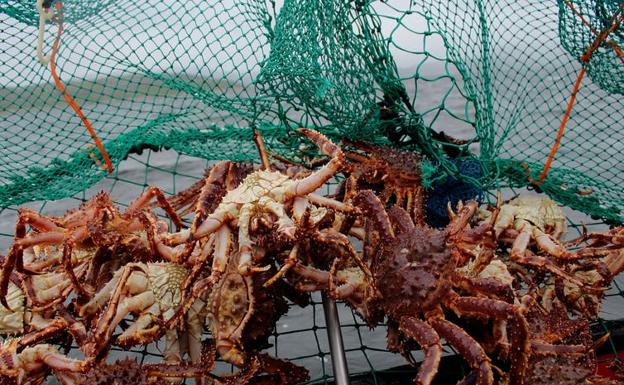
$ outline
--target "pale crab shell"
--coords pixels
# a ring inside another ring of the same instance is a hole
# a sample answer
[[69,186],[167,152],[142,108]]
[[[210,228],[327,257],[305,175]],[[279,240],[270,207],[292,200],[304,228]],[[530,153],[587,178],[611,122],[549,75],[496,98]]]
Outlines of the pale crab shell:
[[279,202],[282,198],[284,193],[292,184],[297,183],[297,180],[290,179],[287,175],[276,172],[264,170],[258,170],[248,175],[237,188],[227,193],[223,199],[222,204],[234,203],[235,204],[241,204],[257,202],[261,197],[268,197]]
[[479,273],[478,278],[493,278],[507,285],[512,286],[514,278],[513,277],[508,270],[507,267],[503,261],[496,259],[494,259]]
[[9,310],[0,305],[0,335],[12,335],[24,333],[24,325],[26,313],[26,300],[24,292],[12,282],[10,281],[7,296],[7,302],[12,310]]
[[[476,276],[479,278],[493,278],[507,285],[512,286],[514,278],[508,270],[504,262],[498,259],[492,259]],[[475,266],[479,264],[478,259],[474,259],[456,270],[460,273],[469,276],[475,276]]]
[[513,218],[514,227],[519,230],[524,224],[527,221],[544,232],[547,225],[557,229],[558,233],[553,235],[557,238],[567,231],[566,218],[563,212],[556,202],[547,197],[541,196],[522,196],[514,199],[501,207],[500,213],[495,229],[498,223],[506,221],[509,217]]
[[157,263],[146,264],[144,268],[152,291],[159,305],[161,312],[166,318],[171,317],[181,304],[182,298],[182,286],[189,272],[183,267],[179,265],[168,263],[157,264]]

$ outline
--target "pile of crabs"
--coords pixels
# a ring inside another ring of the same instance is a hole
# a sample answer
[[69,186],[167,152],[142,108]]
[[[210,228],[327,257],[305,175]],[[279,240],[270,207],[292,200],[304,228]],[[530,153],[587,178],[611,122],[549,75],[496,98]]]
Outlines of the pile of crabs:
[[[464,357],[471,370],[460,384],[607,384],[616,382],[594,375],[595,349],[605,338],[593,341],[589,323],[597,318],[604,292],[624,266],[624,227],[600,233],[585,232],[578,238],[564,243],[567,222],[560,208],[548,198],[525,197],[480,208],[473,200],[448,209],[449,224],[440,230],[426,225],[418,155],[380,147],[346,142],[343,149],[316,131],[302,128],[298,131],[327,155],[308,169],[276,156],[272,165],[258,135],[255,139],[261,153],[262,167],[227,161],[216,162],[199,182],[168,198],[158,188],[149,188],[122,210],[103,192],[61,217],[44,216],[28,209],[19,210],[14,242],[3,260],[0,281],[0,333],[6,337],[0,347],[0,384],[40,384],[53,375],[61,384],[168,384],[191,378],[199,384],[298,383],[310,379],[306,369],[263,352],[276,323],[291,305],[306,306],[308,293],[320,291],[349,305],[371,328],[387,323],[389,351],[401,353],[418,369],[415,384],[430,385],[439,369],[444,341]],[[109,359],[111,348],[129,349],[165,339],[162,362],[139,363],[131,359]],[[214,374],[216,357],[239,368],[234,374]],[[343,181],[332,195],[315,192],[337,176]],[[421,348],[425,356],[421,363],[412,362],[410,351]],[[67,355],[70,344],[82,351],[75,359]]]

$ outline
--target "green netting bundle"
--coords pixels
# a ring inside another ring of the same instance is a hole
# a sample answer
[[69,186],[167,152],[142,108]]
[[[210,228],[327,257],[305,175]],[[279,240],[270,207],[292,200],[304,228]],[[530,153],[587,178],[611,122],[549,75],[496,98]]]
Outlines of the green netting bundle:
[[[469,180],[484,189],[527,185],[538,178],[548,158],[581,65],[579,57],[593,41],[592,29],[603,30],[605,20],[612,18],[623,2],[610,0],[574,1],[353,1],[349,0],[221,1],[99,1],[69,0],[62,2],[64,28],[56,58],[59,77],[97,131],[115,165],[141,149],[171,148],[183,154],[210,159],[250,160],[256,157],[250,129],[259,127],[272,151],[290,156],[298,155],[300,139],[290,131],[300,125],[314,127],[336,138],[345,138],[410,147],[427,155],[427,175],[432,180],[461,176],[458,158],[479,161],[482,177]],[[54,84],[49,68],[38,63],[35,52],[39,17],[34,1],[10,0],[0,3],[0,74],[1,94],[0,205],[5,207],[33,200],[56,199],[80,192],[106,175],[94,159],[99,158],[81,121]],[[624,160],[622,155],[624,106],[621,89],[624,66],[607,42],[593,55],[550,171],[539,187],[563,204],[611,221],[622,222]],[[49,20],[45,27],[44,52],[51,51],[59,21]],[[620,25],[607,37],[615,44],[622,42]],[[566,4],[573,4],[581,16],[574,14]],[[45,4],[55,8],[59,0]]]

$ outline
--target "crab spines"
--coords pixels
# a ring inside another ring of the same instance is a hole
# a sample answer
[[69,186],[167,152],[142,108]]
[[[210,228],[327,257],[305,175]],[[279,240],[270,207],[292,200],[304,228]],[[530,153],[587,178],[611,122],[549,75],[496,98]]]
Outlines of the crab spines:
[[344,154],[341,149],[322,134],[316,131],[304,128],[301,128],[297,130],[304,135],[319,147],[320,151],[332,157],[330,161],[321,168],[310,175],[298,180],[289,187],[285,193],[288,196],[302,196],[313,192],[333,177],[340,169],[344,162]]
[[324,135],[317,131],[311,129],[305,128],[300,128],[296,130],[305,136],[316,145],[319,147],[320,151],[333,158],[338,162],[340,162],[340,166],[344,161],[344,154],[340,147],[335,144]]
[[395,205],[386,211],[391,222],[393,229],[397,235],[403,233],[408,233],[414,230],[415,228],[414,224],[407,211],[399,206]]
[[176,227],[177,232],[183,227],[182,222],[160,189],[156,187],[150,186],[138,197],[133,201],[130,204],[124,213],[127,216],[132,216],[134,213],[147,207],[149,202],[155,197],[157,201],[158,206],[164,210]]
[[229,161],[220,161],[211,168],[197,198],[197,202],[195,206],[195,213],[190,232],[195,233],[199,225],[204,221],[207,216],[215,210],[227,192],[227,181],[228,177],[232,171],[233,163]]
[[492,385],[494,381],[490,360],[483,349],[478,342],[462,329],[454,324],[443,319],[434,319],[429,322],[438,334],[442,337],[462,355],[467,360],[469,364],[478,374],[476,384],[479,385]]
[[366,218],[374,222],[374,229],[379,232],[379,235],[382,240],[390,240],[396,238],[392,228],[390,220],[382,202],[379,199],[371,190],[362,190],[353,198],[353,204],[361,210]]
[[77,294],[82,297],[88,297],[94,293],[89,293],[83,288],[75,274],[71,259],[73,249],[74,245],[70,239],[66,239],[63,244],[62,255],[62,263],[64,267],[65,273],[68,276],[72,286],[76,291]]
[[116,325],[112,325],[114,319],[127,282],[135,267],[131,264],[125,266],[122,271],[121,275],[115,286],[114,291],[107,306],[98,319],[96,327],[88,342],[85,343],[85,354],[90,362],[95,361],[107,344],[113,332]]
[[275,374],[280,378],[279,385],[295,384],[308,381],[310,378],[308,370],[291,362],[284,360],[275,358],[265,353],[258,354],[258,356],[264,371],[270,375]]
[[417,375],[414,379],[415,385],[430,385],[438,369],[442,353],[442,346],[440,342],[440,338],[436,331],[427,323],[413,317],[402,317],[399,324],[399,329],[403,334],[417,342],[423,350],[425,355]]
[[510,361],[512,370],[511,371],[511,385],[521,385],[524,380],[524,375],[528,364],[529,352],[529,333],[527,320],[517,307],[503,301],[488,298],[468,297],[458,297],[451,300],[450,307],[454,309],[459,315],[472,315],[481,318],[492,318],[498,320],[508,320],[510,325],[511,349]]

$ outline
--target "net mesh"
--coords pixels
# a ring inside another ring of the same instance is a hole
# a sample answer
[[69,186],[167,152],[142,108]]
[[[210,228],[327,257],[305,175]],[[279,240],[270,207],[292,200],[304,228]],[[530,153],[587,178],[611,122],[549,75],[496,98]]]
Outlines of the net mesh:
[[[423,167],[426,185],[446,191],[449,181],[461,180],[479,191],[535,185],[558,202],[598,219],[594,226],[624,222],[623,103],[624,61],[621,49],[624,38],[620,22],[623,0],[495,1],[349,1],[345,0],[227,1],[62,1],[63,29],[55,62],[60,79],[96,130],[114,164],[115,172],[108,176],[82,122],[53,83],[50,68],[37,62],[36,50],[39,16],[34,1],[0,1],[0,132],[0,216],[2,251],[9,245],[16,207],[26,203],[49,214],[59,214],[103,188],[122,206],[148,185],[157,185],[169,193],[178,192],[200,176],[208,159],[256,160],[251,128],[259,128],[271,152],[296,158],[301,149],[300,138],[290,132],[298,126],[315,127],[335,139],[345,138],[391,144],[418,150],[428,157]],[[282,326],[297,319],[291,312],[280,322],[274,338],[274,352],[311,368],[316,379],[329,379],[331,374],[321,309],[317,300],[300,317],[309,321],[299,330]],[[403,363],[402,359],[385,352],[384,330],[371,332],[343,308],[341,312],[351,372],[369,372],[376,383],[378,370]],[[550,169],[544,180],[536,184],[557,139],[557,132],[572,94],[576,99]],[[623,318],[616,308],[624,299],[618,282],[610,291],[607,319]],[[49,20],[44,27],[43,52],[49,53],[57,37],[59,20]],[[281,351],[289,337],[307,334],[306,352]],[[587,73],[576,93],[573,87],[583,66]],[[441,131],[464,142],[448,145]],[[591,55],[584,58],[592,44],[597,44]]]

